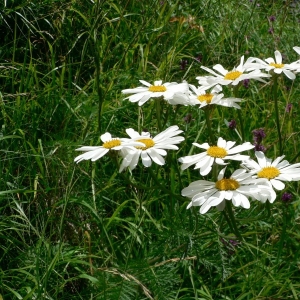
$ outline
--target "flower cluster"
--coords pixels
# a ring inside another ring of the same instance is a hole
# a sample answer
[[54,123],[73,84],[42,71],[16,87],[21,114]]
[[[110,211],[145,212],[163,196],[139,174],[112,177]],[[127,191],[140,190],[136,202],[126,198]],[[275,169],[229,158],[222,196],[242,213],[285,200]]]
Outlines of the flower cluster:
[[[276,190],[283,190],[285,187],[284,181],[296,181],[300,180],[300,163],[291,165],[286,160],[282,161],[284,156],[279,157],[273,161],[265,156],[262,151],[255,151],[257,162],[246,156],[237,154],[229,159],[240,160],[242,168],[237,170],[228,178],[223,177],[226,168],[222,169],[218,176],[218,180],[214,182],[204,180],[200,180],[193,182],[187,187],[182,190],[182,195],[191,198],[191,201],[187,208],[194,206],[201,206],[200,213],[205,214],[211,207],[215,206],[220,210],[225,209],[225,200],[232,200],[233,206],[240,206],[246,209],[250,207],[249,197],[258,200],[264,204],[267,200],[272,203],[276,200]],[[207,175],[211,169],[213,161],[218,164],[224,164],[220,157],[226,158],[225,154],[228,150],[228,145],[235,142],[226,142],[219,138],[223,143],[224,147],[220,147],[220,141],[217,146],[211,146],[205,145],[207,151],[201,154],[180,158],[179,161],[183,163],[181,167],[185,169],[191,165],[196,164],[195,168],[200,168],[200,175]],[[235,153],[251,148],[246,142],[242,145],[231,149]],[[201,174],[201,168],[205,159],[206,163]]]
[[[253,145],[249,142],[244,142],[237,146],[235,141],[227,141],[220,136],[216,144],[202,143],[193,143],[193,146],[202,150],[200,153],[181,157],[177,160],[181,163],[181,169],[185,170],[191,166],[199,170],[200,176],[207,176],[211,171],[216,179],[211,181],[202,179],[194,181],[181,191],[181,195],[192,199],[187,208],[194,206],[200,206],[200,213],[204,215],[212,206],[222,211],[225,207],[226,200],[230,200],[237,207],[249,208],[251,198],[264,203],[268,201],[272,204],[276,198],[276,191],[282,191],[285,187],[285,181],[300,181],[300,163],[292,164],[284,160],[284,155],[280,156],[273,161],[265,156],[266,148],[261,144],[266,135],[264,128],[252,130],[253,138]],[[197,107],[204,110],[208,119],[209,106],[216,105],[230,108],[241,109],[242,99],[234,97],[225,97],[223,89],[226,86],[233,89],[235,96],[239,86],[249,87],[250,79],[264,83],[272,77],[275,81],[282,74],[293,81],[300,70],[300,60],[290,63],[284,63],[282,54],[277,49],[273,56],[265,59],[250,57],[245,61],[244,56],[241,57],[239,65],[227,71],[220,63],[210,68],[201,66],[209,75],[195,77],[198,81],[198,87],[184,81],[180,83],[156,81],[152,84],[140,79],[142,86],[122,90],[122,94],[129,95],[124,99],[142,106],[151,99],[155,101],[164,101],[171,105],[180,105]],[[150,167],[153,162],[159,165],[165,165],[166,150],[178,150],[178,145],[185,139],[180,135],[183,131],[176,125],[168,128],[153,137],[146,130],[140,133],[131,128],[126,129],[127,138],[114,138],[107,132],[100,137],[103,144],[99,146],[84,146],[75,150],[86,152],[74,158],[77,163],[83,160],[90,160],[95,161],[111,151],[118,152],[122,159],[119,169],[119,173],[127,168],[133,171],[141,157],[143,166]],[[221,171],[217,174],[218,167],[228,165],[230,161],[240,162],[240,167],[232,172],[231,176],[225,176],[226,168],[222,167]],[[225,121],[229,128],[238,133],[237,123],[234,119],[229,122]],[[240,153],[254,149],[256,160],[251,159],[249,155]],[[188,125],[193,119],[190,111],[183,120]],[[282,200],[288,202],[291,198],[291,194],[283,193]],[[181,61],[180,65],[183,70],[186,66],[188,61]],[[293,48],[300,56],[300,47]],[[276,17],[270,16],[270,22],[274,22]],[[285,109],[290,113],[291,106]],[[239,119],[241,128],[243,120]],[[279,135],[280,130],[277,123]]]
[[[143,85],[135,88],[122,90],[122,94],[132,94],[125,98],[132,102],[137,102],[140,107],[151,99],[163,99],[171,105],[179,105],[192,106],[199,105],[199,108],[203,108],[208,105],[218,105],[228,107],[233,107],[240,109],[239,103],[242,99],[231,97],[224,97],[222,90],[222,86],[231,86],[235,87],[239,85],[243,85],[248,89],[250,80],[256,80],[265,83],[265,80],[275,75],[285,74],[290,79],[295,79],[295,73],[300,72],[300,61],[298,60],[289,64],[283,62],[282,55],[277,49],[274,53],[275,59],[270,57],[263,60],[259,58],[250,57],[244,62],[244,56],[241,57],[239,65],[231,70],[227,70],[220,64],[215,65],[212,69],[204,66],[200,66],[204,70],[211,74],[209,75],[196,77],[199,83],[198,87],[186,82],[179,83],[171,82],[154,81],[153,85],[146,81],[140,80]],[[294,47],[295,51],[300,55],[300,47]]]
[[159,165],[164,165],[165,163],[163,156],[167,154],[166,150],[178,150],[177,144],[183,141],[184,137],[178,135],[183,132],[176,126],[172,126],[152,138],[149,132],[143,132],[140,134],[131,128],[127,129],[126,132],[130,138],[112,138],[111,134],[107,132],[100,137],[103,144],[100,146],[86,146],[75,149],[78,151],[84,151],[85,153],[78,156],[73,160],[78,163],[83,160],[87,160],[96,161],[110,151],[118,151],[123,158],[119,171],[120,172],[124,170],[127,166],[131,171],[136,167],[139,159],[141,157],[143,165],[147,167],[151,166],[152,161]]

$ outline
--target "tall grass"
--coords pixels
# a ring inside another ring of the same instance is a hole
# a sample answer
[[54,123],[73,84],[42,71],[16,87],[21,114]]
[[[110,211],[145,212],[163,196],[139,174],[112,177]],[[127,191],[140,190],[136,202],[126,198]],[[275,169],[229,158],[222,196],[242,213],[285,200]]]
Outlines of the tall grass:
[[[297,1],[157,1],[62,1],[49,0],[45,1],[3,1],[0,13],[0,93],[1,116],[0,149],[0,207],[1,211],[0,226],[0,298],[7,299],[282,299],[300,299],[299,272],[299,183],[288,184],[288,190],[294,197],[289,205],[281,201],[280,193],[275,203],[267,208],[262,204],[253,205],[248,211],[237,209],[237,222],[244,241],[237,241],[222,214],[213,210],[205,216],[199,214],[197,209],[186,210],[187,200],[180,195],[182,188],[199,175],[195,170],[180,172],[176,159],[189,152],[192,142],[209,140],[203,111],[189,107],[162,107],[162,126],[178,125],[184,132],[185,139],[177,153],[169,153],[166,166],[147,169],[140,165],[131,172],[118,173],[119,162],[116,158],[104,157],[94,163],[86,162],[74,165],[75,149],[81,145],[98,145],[101,134],[107,131],[120,135],[129,127],[158,132],[154,101],[138,109],[135,104],[123,100],[121,89],[137,86],[139,80],[187,81],[196,85],[195,77],[201,74],[200,65],[211,66],[219,62],[228,67],[236,65],[241,56],[270,57],[276,48],[286,55],[286,60],[297,60],[297,55],[291,48],[299,44],[300,8]],[[263,127],[267,134],[264,142],[270,157],[279,155],[278,138],[269,86],[251,84],[249,88],[241,88],[239,96],[247,100],[243,104],[245,140],[252,141],[252,130]],[[278,103],[284,152],[289,161],[299,162],[298,77],[294,82],[284,79],[278,81]],[[238,119],[236,111],[215,109],[210,117],[217,136],[220,132],[230,140],[240,140],[236,132],[229,130],[224,120]],[[288,103],[294,104],[291,113],[284,110]],[[273,22],[268,18],[273,15],[277,19]],[[185,59],[188,65],[179,65]]]

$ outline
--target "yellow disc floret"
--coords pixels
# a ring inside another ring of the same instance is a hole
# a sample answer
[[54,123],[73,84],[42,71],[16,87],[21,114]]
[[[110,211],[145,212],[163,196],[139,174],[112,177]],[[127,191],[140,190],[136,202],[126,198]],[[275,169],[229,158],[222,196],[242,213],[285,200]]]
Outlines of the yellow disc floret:
[[276,177],[280,174],[280,172],[276,167],[270,166],[269,167],[265,167],[260,170],[257,174],[258,177],[261,178],[267,178],[268,180],[272,179]]
[[212,157],[219,158],[224,158],[227,154],[227,153],[226,149],[225,149],[221,147],[216,146],[212,146],[208,149],[207,150],[207,154]]
[[150,86],[148,90],[151,92],[164,92],[168,89],[166,87],[162,85],[155,86],[151,85],[153,86]]
[[277,68],[283,68],[284,66],[284,64],[280,63],[270,63],[269,65],[274,67]]
[[134,147],[141,150],[145,150],[154,146],[155,144],[155,142],[150,138],[146,138],[148,139],[143,139],[137,140],[137,142],[141,142],[141,143],[145,144],[145,147],[139,146]]
[[232,72],[228,72],[224,77],[225,80],[234,80],[241,76],[243,73],[239,71],[230,71]]
[[103,144],[102,146],[107,149],[110,149],[114,147],[119,146],[121,145],[121,141],[118,139],[113,139],[104,143]]
[[239,188],[240,186],[240,184],[234,179],[230,178],[228,179],[224,178],[220,180],[219,180],[215,183],[215,187],[219,190],[227,191],[230,190],[235,190]]
[[210,104],[214,95],[212,94],[202,94],[204,95],[200,95],[196,98],[202,103],[203,102],[207,102],[205,103]]

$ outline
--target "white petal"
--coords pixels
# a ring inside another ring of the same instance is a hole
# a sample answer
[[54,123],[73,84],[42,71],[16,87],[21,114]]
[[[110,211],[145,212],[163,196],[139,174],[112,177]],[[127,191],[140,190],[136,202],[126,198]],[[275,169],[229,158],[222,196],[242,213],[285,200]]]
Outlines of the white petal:
[[229,72],[225,69],[224,68],[222,65],[218,64],[214,66],[213,69],[217,71],[224,76]]
[[100,138],[104,143],[111,140],[112,138],[111,134],[107,132],[106,133],[101,135]]
[[275,59],[277,64],[281,64],[282,62],[282,57],[281,53],[277,50],[273,53],[275,54]]
[[219,137],[217,142],[217,146],[222,148],[226,149],[226,141],[221,137]]
[[270,181],[274,188],[278,190],[283,190],[285,188],[285,184],[284,183],[280,181],[275,179],[271,179]]
[[258,164],[259,164],[261,168],[263,168],[267,166],[267,163],[266,158],[263,152],[259,151],[256,151],[255,154],[256,158],[257,156]]
[[283,68],[283,72],[289,79],[294,80],[296,77],[296,75],[292,72],[289,70],[284,70]]
[[152,86],[151,85],[151,84],[143,80],[139,80],[142,84],[148,87]]
[[211,170],[212,169],[212,165],[214,161],[214,158],[210,157],[209,158],[206,163],[206,164],[201,167],[200,170],[200,174],[203,176],[207,175]]
[[152,162],[146,151],[142,151],[141,154],[142,162],[145,167],[150,167],[152,163]]
[[155,151],[155,149],[150,149],[152,148],[148,149],[147,148],[147,152],[151,158],[156,164],[160,165],[164,165],[165,163],[165,161],[162,156]]

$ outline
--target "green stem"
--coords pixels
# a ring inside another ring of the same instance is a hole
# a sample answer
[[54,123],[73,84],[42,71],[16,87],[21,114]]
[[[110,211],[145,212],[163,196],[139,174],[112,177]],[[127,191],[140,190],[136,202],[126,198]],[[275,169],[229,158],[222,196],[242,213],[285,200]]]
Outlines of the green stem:
[[210,110],[210,106],[208,106],[204,108],[206,123],[207,127],[210,140],[210,143],[213,144],[214,142],[214,138],[211,127]]
[[[241,109],[238,109],[238,116],[240,127],[242,139],[242,142],[246,141],[245,140],[244,124],[243,126],[244,122],[243,115]],[[233,93],[235,98],[238,98],[238,91],[239,85],[235,85],[233,89]]]
[[297,156],[294,156],[292,160],[291,159],[290,163],[294,163],[298,157],[299,155],[300,157],[300,151],[295,155]]
[[232,208],[231,202],[229,201],[223,200],[226,201],[226,208],[225,208],[227,212],[231,222],[233,229],[234,232],[238,239],[241,241],[243,240],[241,235],[238,229],[235,218]]
[[279,75],[275,74],[273,76],[272,96],[273,96],[275,111],[275,117],[277,130],[279,142],[279,153],[281,156],[283,151],[282,144],[282,140],[280,127],[279,118],[278,101],[277,93],[278,83],[278,76]]
[[244,121],[241,109],[238,109],[238,116],[240,125],[242,140],[243,143],[245,140],[245,136],[243,123]]
[[278,248],[277,257],[276,263],[278,263],[281,255],[284,244],[285,238],[286,238],[286,234],[287,220],[288,220],[287,215],[287,208],[286,206],[283,210],[283,226],[281,234]]
[[234,232],[234,229],[229,217],[228,216],[226,210],[223,210],[222,213],[225,218],[227,223],[228,223],[229,226],[231,231]]
[[167,187],[166,187],[160,183],[153,171],[152,168],[153,167],[149,167],[148,169],[151,176],[153,180],[157,186],[158,187],[165,192],[176,199],[178,199],[179,201],[183,201],[182,200],[181,196],[175,194]]
[[155,99],[156,109],[157,123],[158,129],[161,133],[162,130],[161,119],[161,102],[160,104],[161,99],[160,98],[156,98],[158,99]]

